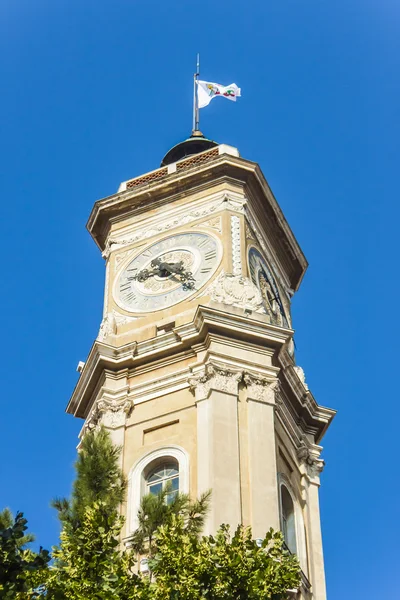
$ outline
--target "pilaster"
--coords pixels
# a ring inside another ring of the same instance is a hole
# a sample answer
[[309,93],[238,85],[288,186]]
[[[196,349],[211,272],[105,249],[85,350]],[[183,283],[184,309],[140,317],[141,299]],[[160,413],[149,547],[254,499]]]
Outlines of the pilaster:
[[320,475],[324,467],[324,461],[319,458],[321,447],[317,446],[312,447],[311,449],[304,445],[298,452],[298,457],[301,462],[300,467],[302,478],[302,488],[305,505],[304,515],[307,533],[307,541],[311,580],[313,596],[313,600],[326,600],[326,589],[321,526],[319,502],[319,497]]
[[211,509],[205,527],[205,533],[213,533],[223,523],[228,523],[233,530],[241,521],[241,495],[239,474],[240,470],[238,428],[238,385],[243,373],[230,370],[224,367],[207,364],[202,372],[193,376],[190,380],[191,387],[195,394],[197,409],[197,458],[198,480],[198,495],[210,489],[212,493]]
[[248,445],[249,451],[248,456],[250,487],[251,523],[254,538],[263,538],[271,525],[274,529],[279,530],[279,508],[276,479],[277,475],[275,435],[274,417],[275,401],[275,395],[279,387],[279,381],[270,379],[252,374],[245,373],[243,378],[247,388],[248,432]]

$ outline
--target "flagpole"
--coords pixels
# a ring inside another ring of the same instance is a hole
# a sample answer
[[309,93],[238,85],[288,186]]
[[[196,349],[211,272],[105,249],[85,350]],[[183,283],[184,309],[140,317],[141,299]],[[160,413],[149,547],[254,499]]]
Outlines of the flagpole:
[[198,52],[197,57],[196,71],[194,75],[194,82],[193,105],[193,129],[192,134],[199,130],[199,113],[198,102],[197,85],[197,81],[200,74],[200,58]]

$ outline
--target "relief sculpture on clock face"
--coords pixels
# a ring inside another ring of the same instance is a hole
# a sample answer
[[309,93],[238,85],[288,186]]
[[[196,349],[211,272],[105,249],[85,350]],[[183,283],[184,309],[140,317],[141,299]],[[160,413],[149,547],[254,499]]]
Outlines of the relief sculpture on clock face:
[[120,307],[130,312],[144,313],[157,311],[173,305],[186,299],[199,290],[213,275],[218,267],[221,260],[221,251],[220,242],[213,236],[205,233],[192,232],[173,235],[158,241],[149,246],[134,257],[122,270],[116,280],[114,288],[114,299]]
[[290,322],[289,311],[285,309],[284,303],[278,286],[264,258],[257,248],[251,246],[248,252],[248,259],[250,275],[253,282],[258,288],[262,297],[265,311],[269,316],[272,324],[284,327],[290,327]]

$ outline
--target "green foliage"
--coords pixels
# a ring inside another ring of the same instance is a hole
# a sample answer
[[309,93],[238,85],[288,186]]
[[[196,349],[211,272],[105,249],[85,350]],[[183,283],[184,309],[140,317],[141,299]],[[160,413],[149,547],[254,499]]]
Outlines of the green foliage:
[[25,534],[27,527],[27,520],[23,517],[23,513],[17,513],[14,520],[10,511],[6,509],[0,513],[0,597],[4,600],[13,600],[27,598],[35,598],[36,594],[33,590],[36,586],[35,575],[40,571],[44,571],[50,559],[49,553],[41,548],[38,553],[24,547],[27,543],[31,542],[33,538],[32,534]]
[[[126,483],[118,466],[120,449],[113,446],[108,433],[103,429],[85,435],[76,465],[77,475],[70,500],[62,499],[54,502],[59,512],[62,528],[59,547],[53,548],[53,563],[48,569],[49,554],[41,549],[38,554],[24,548],[31,538],[26,532],[26,521],[20,512],[13,521],[10,511],[0,512],[0,599],[5,600],[33,600],[42,597],[51,600],[287,600],[287,589],[298,588],[300,581],[300,569],[296,558],[284,550],[282,534],[269,530],[260,548],[252,538],[251,530],[240,525],[232,537],[227,526],[222,525],[215,536],[200,536],[210,501],[210,491],[194,502],[185,494],[171,495],[171,488],[167,487],[157,495],[148,495],[143,498],[139,513],[139,527],[131,539],[132,548],[128,550],[121,545],[121,532],[124,520],[119,513],[120,505],[124,498]],[[136,574],[134,552],[149,555],[150,577]]]
[[[0,513],[0,530],[9,528],[14,525],[14,516],[9,508],[5,508]],[[34,541],[35,541],[35,537],[33,533],[28,533],[21,536],[16,542],[18,545],[18,547],[22,547]]]
[[60,521],[72,523],[74,527],[78,527],[87,507],[91,506],[96,502],[103,502],[111,512],[117,509],[124,500],[126,488],[126,480],[119,467],[118,460],[121,449],[113,445],[108,432],[103,428],[96,432],[88,432],[83,439],[75,467],[77,475],[70,500],[63,498],[54,500],[52,504],[58,510]]
[[124,520],[119,514],[119,508],[124,499],[126,487],[126,482],[119,467],[120,448],[114,446],[107,431],[102,428],[96,432],[88,432],[83,439],[78,458],[75,465],[77,475],[70,500],[60,499],[53,502],[58,511],[62,526],[59,546],[53,549],[53,563],[46,579],[46,600],[128,600],[139,597],[144,600],[148,583],[132,573],[134,561],[132,552],[120,550],[120,535]]
[[189,495],[180,493],[176,494],[171,499],[171,485],[166,485],[164,489],[157,494],[148,494],[143,496],[138,514],[138,518],[139,526],[130,539],[130,544],[133,549],[140,554],[147,553],[151,558],[156,550],[157,542],[154,536],[156,531],[160,526],[168,524],[173,516],[181,515],[185,524],[185,531],[196,536],[200,534],[204,524],[204,520],[209,508],[211,492],[209,491],[205,493],[197,500],[191,501]]
[[118,515],[116,510],[110,511],[106,502],[95,502],[90,506],[85,508],[78,531],[74,529],[73,524],[66,522],[60,536],[61,543],[59,548],[55,548],[53,554],[54,562],[48,573],[46,584],[46,600],[128,600],[135,599],[146,600],[149,583],[132,572],[134,561],[132,552],[119,550],[119,537],[124,520]]
[[184,518],[174,516],[167,525],[160,527],[157,532],[157,552],[150,565],[156,578],[152,591],[154,600],[198,600],[206,598],[210,600],[282,600],[288,598],[287,589],[298,588],[300,581],[300,571],[297,559],[283,549],[283,539],[281,533],[269,531],[259,548],[252,538],[250,529],[239,526],[232,538],[226,525],[221,526],[216,535],[200,538],[185,530]]

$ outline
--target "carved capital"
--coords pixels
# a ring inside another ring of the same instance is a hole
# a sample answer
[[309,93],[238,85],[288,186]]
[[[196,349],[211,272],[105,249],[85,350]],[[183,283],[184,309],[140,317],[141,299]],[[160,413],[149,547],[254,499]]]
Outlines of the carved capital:
[[133,401],[127,398],[121,399],[112,399],[103,397],[97,401],[97,409],[101,422],[105,427],[113,429],[123,426],[133,407]]
[[325,464],[324,460],[320,458],[320,447],[310,448],[304,442],[300,447],[297,452],[297,456],[301,463],[304,467],[306,473],[311,481],[319,482],[319,477],[322,472],[324,468]]
[[238,390],[238,385],[242,377],[242,371],[233,371],[223,367],[208,363],[202,373],[195,375],[189,379],[189,383],[192,390],[195,394],[197,400],[201,400],[207,398],[211,390],[214,390],[237,396]]
[[276,379],[272,381],[263,377],[258,376],[249,373],[245,373],[243,379],[247,387],[247,396],[248,400],[254,400],[270,404],[275,405],[276,401],[276,392],[279,390],[280,382]]
[[124,426],[128,417],[132,410],[134,404],[132,400],[126,397],[118,399],[102,397],[97,400],[86,420],[81,437],[83,437],[86,432],[97,428],[103,424],[106,428],[113,429]]

